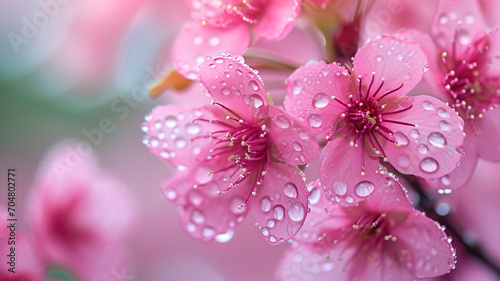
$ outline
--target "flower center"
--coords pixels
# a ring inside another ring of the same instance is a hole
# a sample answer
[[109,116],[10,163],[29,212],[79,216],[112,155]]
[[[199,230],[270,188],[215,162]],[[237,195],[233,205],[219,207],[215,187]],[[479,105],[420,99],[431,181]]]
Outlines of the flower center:
[[364,84],[362,78],[358,78],[358,88],[355,94],[348,95],[349,99],[346,103],[334,97],[331,97],[347,109],[341,116],[344,120],[341,120],[331,134],[326,138],[331,141],[334,136],[344,137],[351,135],[353,139],[350,144],[356,147],[361,144],[362,150],[362,169],[364,173],[364,165],[365,143],[368,143],[373,152],[377,155],[381,153],[385,159],[386,157],[381,141],[382,139],[398,145],[394,137],[393,131],[387,127],[387,123],[393,123],[402,125],[415,126],[414,124],[393,120],[388,116],[394,114],[401,113],[410,109],[412,105],[402,108],[397,106],[397,104],[387,104],[382,100],[389,95],[401,89],[403,84],[395,89],[389,90],[379,96],[380,91],[384,83],[384,78],[376,90],[373,86],[375,80],[373,75],[369,84]]
[[[228,191],[233,187],[248,178],[252,177],[254,179],[252,193],[256,192],[257,185],[261,185],[270,164],[270,140],[266,130],[266,124],[260,125],[252,122],[246,121],[232,110],[217,102],[213,101],[212,104],[220,106],[229,113],[224,120],[214,120],[196,119],[193,121],[205,121],[211,123],[220,125],[219,130],[212,132],[207,136],[209,141],[213,142],[213,146],[207,159],[209,161],[217,161],[221,159],[227,159],[227,163],[223,165],[223,168],[213,172],[209,172],[209,175],[216,174],[224,174],[223,181],[230,182],[228,188],[219,193],[224,193]],[[250,195],[250,193],[245,202],[246,204]]]
[[443,79],[443,86],[449,94],[452,99],[450,106],[462,112],[465,118],[473,119],[476,117],[482,118],[485,111],[492,110],[500,101],[500,76],[494,77],[488,75],[488,70],[491,58],[488,58],[488,49],[489,37],[486,35],[472,42],[460,57],[457,57],[455,49],[456,39],[453,44],[452,54],[443,51],[441,58],[447,72]]
[[235,15],[239,17],[243,20],[249,23],[254,24],[257,22],[260,17],[265,6],[265,1],[259,0],[224,0],[217,3],[220,8],[225,9],[227,14],[231,15]]

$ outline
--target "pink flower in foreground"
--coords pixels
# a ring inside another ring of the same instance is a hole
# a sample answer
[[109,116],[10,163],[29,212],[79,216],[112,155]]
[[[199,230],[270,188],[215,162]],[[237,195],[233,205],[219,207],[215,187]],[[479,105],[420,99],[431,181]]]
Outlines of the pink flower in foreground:
[[370,197],[355,207],[342,207],[338,205],[332,205],[326,197],[320,183],[316,182],[311,185],[310,201],[311,211],[304,226],[293,239],[300,243],[288,251],[282,259],[277,274],[279,280],[362,280],[381,281],[395,280],[399,281],[438,276],[449,272],[455,265],[455,252],[448,238],[439,225],[419,211],[414,209],[406,197],[404,190],[395,179],[386,175],[379,175],[383,184],[377,187]]
[[200,79],[214,100],[211,106],[194,109],[186,109],[173,105],[157,107],[147,118],[148,140],[150,151],[179,167],[180,172],[172,179],[164,184],[164,193],[166,198],[182,206],[181,223],[191,237],[206,240],[213,240],[218,235],[231,231],[241,222],[247,213],[250,204],[262,234],[269,243],[275,245],[280,244],[294,235],[302,225],[307,213],[307,200],[306,189],[300,173],[294,166],[304,164],[318,157],[318,146],[308,129],[297,120],[278,107],[268,103],[265,87],[256,73],[238,59],[227,57],[216,57],[206,61],[200,68]]
[[438,179],[429,182],[437,189],[456,189],[466,184],[474,171],[479,157],[496,162],[500,161],[500,110],[496,109],[500,101],[500,28],[488,31],[479,4],[475,1],[451,0],[442,0],[432,27],[433,41],[427,36],[414,31],[406,32],[402,36],[407,36],[420,44],[430,60],[430,71],[425,77],[428,83],[439,98],[449,103],[465,121],[465,134],[464,147],[466,153],[461,165],[453,172]]
[[360,49],[354,58],[354,69],[350,72],[340,65],[321,62],[312,62],[296,70],[287,81],[288,96],[285,105],[286,109],[306,122],[317,132],[327,134],[328,143],[321,154],[320,179],[331,200],[347,205],[356,204],[374,191],[375,183],[379,170],[379,155],[388,161],[401,172],[427,178],[435,178],[450,172],[456,167],[461,158],[460,148],[463,141],[463,121],[455,112],[442,102],[430,96],[405,97],[407,93],[421,80],[425,65],[425,56],[416,44],[407,41],[385,36],[370,42]]
[[251,31],[261,38],[272,40],[279,40],[288,34],[300,12],[301,0],[221,0],[186,0],[192,10],[192,14],[196,21],[186,24],[174,43],[172,51],[173,61],[177,71],[189,79],[193,80],[197,79],[199,66],[204,60],[206,56],[223,53],[242,54],[249,47],[251,40]]
[[131,202],[122,185],[115,180],[101,173],[91,152],[85,151],[85,156],[73,143],[63,143],[58,146],[50,153],[41,166],[33,187],[32,195],[29,213],[35,242],[42,258],[48,263],[55,264],[70,270],[72,274],[80,280],[109,280],[114,271],[121,272],[127,265],[126,256],[121,247],[121,241],[131,225],[132,213]]

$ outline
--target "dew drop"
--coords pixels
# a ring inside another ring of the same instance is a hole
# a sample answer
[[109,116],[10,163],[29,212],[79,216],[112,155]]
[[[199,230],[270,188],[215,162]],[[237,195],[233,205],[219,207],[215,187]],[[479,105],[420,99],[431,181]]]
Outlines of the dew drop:
[[172,116],[167,116],[165,119],[165,124],[168,128],[172,128],[176,126],[177,125],[177,121],[176,117]]
[[296,95],[300,94],[302,90],[302,87],[296,86],[294,86],[292,90],[293,94]]
[[314,96],[313,101],[313,106],[317,108],[323,108],[327,106],[328,104],[330,99],[329,98],[325,93],[318,93],[318,94]]
[[449,186],[451,182],[450,181],[449,177],[446,175],[442,177],[441,178],[441,183],[445,186]]
[[153,138],[150,139],[149,145],[154,148],[158,147],[159,144],[159,140],[158,139],[153,137]]
[[373,193],[375,187],[373,183],[369,181],[361,181],[356,185],[354,190],[357,196],[362,197],[366,197]]
[[339,180],[338,180],[333,183],[333,190],[337,195],[341,196],[345,195],[347,191],[347,187],[345,183],[343,181]]
[[254,94],[249,97],[250,102],[255,108],[259,108],[263,106],[264,104],[264,102],[261,96],[256,94]]
[[277,240],[275,236],[270,236],[269,241],[273,243],[275,243]]
[[443,147],[447,144],[446,139],[443,134],[442,134],[438,132],[434,132],[430,134],[428,138],[429,143],[436,147]]
[[446,14],[444,14],[440,16],[439,19],[440,24],[444,24],[443,25],[448,23],[448,18]]
[[192,135],[195,135],[200,133],[201,131],[201,127],[199,125],[195,124],[188,124],[186,127],[187,132]]
[[399,132],[395,132],[394,136],[396,140],[397,143],[403,145],[403,146],[408,145],[409,141],[408,137],[404,134],[402,132],[398,131]]
[[223,88],[221,91],[222,94],[226,96],[230,95],[231,91],[227,88]]
[[433,173],[437,171],[439,167],[439,166],[438,162],[434,159],[429,157],[422,160],[420,164],[420,168],[425,172],[429,173]]
[[350,204],[354,202],[354,199],[350,196],[346,196],[344,200],[345,200],[345,202]]
[[300,221],[304,218],[305,214],[305,209],[302,203],[296,202],[290,206],[288,210],[288,214],[289,218],[293,221]]
[[308,196],[309,202],[310,204],[314,204],[318,203],[321,197],[321,190],[318,188],[313,188],[309,194]]
[[421,154],[426,154],[428,150],[428,147],[427,146],[423,144],[419,144],[417,147],[418,152]]
[[234,235],[234,231],[233,230],[229,230],[225,233],[220,234],[215,237],[215,241],[219,242],[220,243],[224,243],[228,242],[232,239]]
[[437,111],[438,115],[441,117],[445,118],[449,117],[449,113],[444,109],[443,108],[439,108]]
[[302,151],[302,147],[298,142],[294,142],[293,145],[292,144],[294,150],[298,152]]
[[259,86],[255,80],[250,80],[248,84],[249,88],[252,90],[257,91],[259,90]]
[[214,236],[215,235],[215,231],[212,227],[206,226],[202,229],[202,235],[206,238],[210,238]]
[[403,60],[404,57],[403,54],[400,53],[398,54],[397,55],[398,60]]
[[186,147],[187,143],[187,141],[183,138],[180,137],[175,140],[175,144],[178,149],[182,149],[182,148]]
[[191,217],[191,219],[194,223],[198,224],[202,224],[205,220],[205,218],[201,212],[197,210],[193,210]]
[[191,233],[195,231],[196,230],[196,226],[191,222],[188,222],[186,225],[186,230]]
[[413,138],[417,138],[419,137],[419,133],[417,129],[411,129],[410,132],[410,136]]
[[284,189],[284,194],[290,198],[297,198],[298,192],[296,185],[290,182],[290,183],[285,184]]
[[266,196],[261,199],[260,204],[261,210],[266,213],[270,211],[271,209],[272,204],[270,198]]
[[431,102],[427,101],[424,101],[422,104],[423,108],[427,110],[434,110],[434,106]]
[[177,196],[177,192],[175,190],[171,189],[170,189],[165,192],[165,197],[170,200],[174,200]]
[[276,225],[276,221],[273,219],[269,219],[267,223],[267,227],[272,228]]
[[261,229],[261,234],[266,237],[269,236],[269,231],[268,229],[264,227],[264,228]]
[[382,57],[381,56],[377,56],[376,59],[378,62],[382,61]]
[[316,114],[310,114],[308,118],[308,122],[311,127],[316,128],[320,127],[322,124],[322,119],[320,115]]
[[220,39],[219,37],[215,36],[211,38],[210,37],[209,43],[211,46],[215,46],[219,45],[221,40]]
[[445,131],[450,129],[450,125],[445,121],[443,120],[439,122],[440,129]]
[[196,36],[195,38],[194,36],[193,42],[195,45],[199,45],[202,44],[203,40],[204,39],[200,36]]
[[283,206],[279,205],[278,205],[273,208],[274,217],[278,220],[284,219],[283,218],[284,214],[284,210]]
[[275,120],[276,125],[281,128],[284,129],[290,128],[291,124],[289,120],[286,116],[282,115],[279,115]]

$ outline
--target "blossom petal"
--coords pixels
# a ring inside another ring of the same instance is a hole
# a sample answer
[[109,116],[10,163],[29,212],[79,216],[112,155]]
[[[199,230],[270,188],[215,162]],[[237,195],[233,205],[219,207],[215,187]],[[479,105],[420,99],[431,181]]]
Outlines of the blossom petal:
[[261,233],[269,244],[274,245],[279,245],[293,237],[299,230],[303,224],[307,214],[308,205],[307,191],[300,174],[294,167],[287,164],[273,163],[270,167],[264,180],[263,186],[257,190],[257,196],[253,198],[251,203],[254,216]]
[[250,44],[250,32],[247,26],[244,24],[231,25],[231,27],[224,28],[220,28],[203,25],[197,22],[192,22],[185,25],[173,44],[172,51],[172,60],[177,71],[188,79],[195,80],[198,78],[198,71],[201,64],[203,63],[207,56],[211,56],[223,53],[230,53],[236,55],[241,55]]
[[450,191],[456,190],[467,184],[470,180],[476,169],[479,156],[478,151],[480,147],[477,142],[477,138],[469,123],[465,123],[464,131],[466,135],[465,135],[463,147],[465,154],[463,156],[459,166],[450,173],[439,178],[427,179],[426,180],[429,186],[440,192],[448,193]]
[[288,94],[285,103],[285,108],[293,115],[307,122],[310,127],[322,133],[331,133],[333,124],[346,109],[342,104],[332,99],[332,96],[344,103],[348,102],[348,97],[352,83],[350,76],[346,68],[336,64],[328,64],[324,62],[318,61],[316,62],[311,62],[297,69],[286,81],[286,85]]
[[207,60],[200,68],[200,79],[210,94],[214,99],[235,112],[242,118],[248,121],[252,120],[255,110],[267,104],[267,98],[266,89],[260,77],[249,67],[243,63],[241,57],[233,58],[229,57],[215,57]]
[[[225,193],[218,194],[218,191],[226,189],[226,183],[222,180],[222,176],[208,176],[206,172],[211,170],[206,166],[200,166],[192,170],[185,171],[182,175],[169,182],[169,185],[164,186],[164,193],[169,199],[175,201],[182,206],[182,210],[180,218],[181,224],[189,236],[204,241],[208,241],[216,239],[217,235],[226,233],[232,230],[243,221],[248,212],[248,207],[244,206],[244,201],[251,192],[250,186],[244,182]],[[170,197],[169,198],[167,190],[178,191],[179,199]],[[175,186],[180,183],[181,187]]]
[[398,170],[403,173],[413,174],[420,177],[427,178],[437,178],[446,175],[454,170],[462,157],[462,147],[464,139],[463,130],[463,120],[450,108],[442,102],[433,97],[427,96],[405,97],[413,106],[405,111],[391,115],[387,119],[395,120],[415,125],[415,126],[395,124],[385,121],[384,124],[393,131],[398,145],[396,146],[391,143],[387,143],[384,149],[388,159],[393,166]]
[[277,152],[277,156],[286,162],[291,165],[302,165],[314,160],[319,156],[319,146],[309,128],[305,126],[302,122],[291,116],[286,111],[274,106],[269,106],[269,116],[271,120],[269,124],[270,128],[269,133]]
[[361,77],[362,83],[368,87],[372,79],[374,81],[369,94],[373,95],[383,82],[378,95],[380,97],[385,93],[400,88],[403,84],[402,88],[390,94],[391,98],[404,96],[418,84],[422,78],[426,64],[426,56],[417,44],[409,41],[387,36],[384,36],[380,38],[366,43],[357,53],[354,58],[354,72],[357,78]]
[[[325,190],[326,196],[333,202],[337,202],[344,206],[356,205],[371,195],[383,177],[380,176],[378,159],[375,159],[362,152],[362,147],[357,145],[351,145],[349,139],[345,138],[338,138],[328,143],[321,154],[320,161],[320,180]],[[364,158],[364,172],[361,164]]]
[[415,211],[410,213],[406,220],[392,230],[392,234],[398,238],[398,242],[407,250],[407,254],[402,255],[403,263],[417,278],[432,277],[442,275],[449,272],[455,264],[455,251],[450,243],[447,239],[447,235],[436,222],[429,218],[419,211]]
[[265,12],[254,28],[254,32],[260,37],[270,40],[278,40],[286,36],[290,31],[292,29],[296,19],[300,13],[301,0],[274,0],[270,1],[267,1]]
[[477,140],[478,144],[478,150],[480,157],[486,160],[498,162],[500,159],[500,109],[497,108],[492,111],[485,113],[483,119],[477,122],[481,122],[480,127],[480,135]]
[[487,27],[484,21],[484,16],[477,1],[457,0],[441,0],[436,16],[432,26],[432,33],[435,40],[440,49],[452,53],[452,46],[455,45],[457,58],[471,44],[476,34],[486,31]]
[[209,133],[217,129],[219,125],[202,121],[192,121],[198,118],[210,120],[223,118],[215,118],[217,112],[207,107],[192,109],[186,109],[180,106],[170,105],[157,107],[146,117],[147,121],[147,133],[145,140],[151,152],[174,165],[179,165],[186,166],[194,162],[206,159],[210,147],[208,137]]

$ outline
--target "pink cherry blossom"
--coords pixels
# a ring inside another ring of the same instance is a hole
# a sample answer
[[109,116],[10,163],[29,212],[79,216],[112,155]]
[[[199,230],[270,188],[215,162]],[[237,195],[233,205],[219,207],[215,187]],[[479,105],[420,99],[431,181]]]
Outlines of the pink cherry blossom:
[[133,216],[133,207],[131,200],[121,184],[114,179],[100,172],[93,155],[88,151],[83,155],[73,142],[67,142],[55,147],[42,164],[34,184],[29,212],[34,240],[42,259],[51,264],[56,264],[68,270],[80,280],[110,280],[110,276],[114,270],[120,271],[128,265],[127,256],[121,245],[121,241],[131,225]]
[[419,43],[428,56],[430,61],[428,74],[425,80],[437,97],[446,102],[459,113],[462,118],[466,120],[464,129],[466,136],[464,141],[465,157],[457,170],[447,175],[429,181],[430,185],[438,189],[455,189],[459,188],[467,183],[475,169],[478,157],[493,161],[500,162],[500,128],[497,121],[500,115],[500,111],[496,108],[500,100],[500,69],[498,65],[500,57],[500,28],[488,30],[483,14],[477,1],[447,0],[441,1],[432,26],[433,39],[424,34],[411,30],[402,33],[401,36]]
[[418,278],[438,276],[449,272],[455,265],[455,252],[442,228],[422,213],[414,209],[406,197],[404,190],[395,178],[382,173],[379,179],[382,184],[377,187],[371,196],[357,206],[347,207],[332,205],[326,197],[319,181],[312,183],[310,187],[311,211],[304,226],[294,238],[298,243],[287,252],[280,263],[277,274],[279,280],[350,280],[414,280]]
[[182,207],[181,222],[190,236],[206,241],[214,239],[220,234],[231,232],[243,219],[251,206],[262,235],[271,245],[278,245],[292,237],[302,225],[307,213],[307,196],[301,173],[293,166],[304,164],[318,157],[318,146],[307,127],[281,109],[269,103],[265,87],[257,74],[242,62],[241,56],[235,59],[223,56],[209,59],[200,67],[200,80],[214,99],[212,106],[190,109],[169,105],[157,107],[147,117],[148,134],[146,139],[152,153],[179,167],[180,173],[163,185],[165,197]]
[[425,178],[435,178],[449,173],[456,167],[462,156],[460,149],[463,142],[463,121],[455,112],[442,102],[430,96],[407,97],[406,94],[421,80],[426,63],[425,56],[416,43],[385,36],[368,43],[360,49],[354,58],[352,72],[336,63],[312,62],[296,70],[287,81],[288,96],[285,105],[286,109],[296,116],[307,122],[312,129],[319,133],[327,135],[328,142],[321,155],[320,178],[332,199],[345,205],[356,204],[368,195],[363,192],[356,192],[360,184],[367,183],[371,193],[379,171],[378,157],[382,157],[400,171]]
[[207,56],[223,53],[229,53],[238,55],[242,54],[250,46],[252,30],[258,37],[269,40],[280,40],[290,32],[299,13],[302,0],[273,0],[269,1],[259,0],[186,0],[196,21],[186,24],[174,43],[172,53],[173,61],[177,70],[188,79],[196,80],[199,66]]

